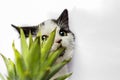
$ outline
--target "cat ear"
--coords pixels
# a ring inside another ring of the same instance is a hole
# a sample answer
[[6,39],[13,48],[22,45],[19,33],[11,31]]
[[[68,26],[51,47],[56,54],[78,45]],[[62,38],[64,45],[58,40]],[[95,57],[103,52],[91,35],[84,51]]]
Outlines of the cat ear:
[[69,23],[68,19],[69,21],[68,16],[68,10],[66,8],[62,13],[57,20],[58,25],[62,28],[66,28],[64,29],[69,30]]
[[23,31],[25,35],[26,38],[27,36],[28,38],[29,34],[30,31],[33,36],[37,34],[38,28],[38,26],[31,26],[19,27],[12,24],[11,25],[12,27],[16,29],[19,34],[20,34],[20,28],[24,30]]

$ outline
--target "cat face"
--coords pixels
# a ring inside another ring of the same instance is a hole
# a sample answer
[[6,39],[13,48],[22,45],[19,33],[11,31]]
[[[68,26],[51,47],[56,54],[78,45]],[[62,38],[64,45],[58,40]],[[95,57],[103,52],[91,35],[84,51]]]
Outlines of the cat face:
[[[41,31],[42,37],[42,39],[43,41],[47,39],[48,38],[50,33],[56,28],[56,34],[54,42],[52,49],[52,50],[56,50],[59,46],[63,46],[67,48],[65,49],[72,49],[74,44],[74,34],[70,31],[69,26],[68,16],[68,12],[66,8],[59,17],[59,18],[55,20],[55,19],[48,20],[43,22],[40,24],[36,26],[25,26],[20,28],[22,28],[24,32],[26,37],[28,37],[29,33],[30,30],[32,34],[32,35],[36,36],[37,32],[40,31]],[[20,33],[19,28],[17,26],[13,25],[12,26]]]
[[72,47],[74,40],[74,36],[72,32],[63,28],[61,28],[61,26],[57,24],[58,23],[54,20],[49,20],[45,21],[45,22],[40,24],[39,26],[39,30],[41,31],[42,36],[42,40],[46,40],[49,36],[49,35],[51,32],[52,31],[56,28],[56,34],[54,42],[52,49],[52,50],[56,50],[58,47],[62,45],[63,46],[67,48]]
[[69,30],[68,15],[68,11],[65,9],[57,20],[54,19],[48,20],[44,22],[39,25],[39,30],[40,30],[42,35],[42,39],[45,40],[49,37],[49,35],[51,32],[52,31],[56,28],[56,34],[53,46],[52,45],[52,50],[56,50],[60,45],[61,47],[61,45],[67,49],[69,49],[73,48],[74,42],[74,34]]

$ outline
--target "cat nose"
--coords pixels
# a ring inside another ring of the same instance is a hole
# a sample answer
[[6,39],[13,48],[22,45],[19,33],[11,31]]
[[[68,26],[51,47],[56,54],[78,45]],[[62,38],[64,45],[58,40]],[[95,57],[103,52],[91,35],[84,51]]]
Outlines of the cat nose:
[[62,39],[60,39],[55,42],[57,43],[61,43]]

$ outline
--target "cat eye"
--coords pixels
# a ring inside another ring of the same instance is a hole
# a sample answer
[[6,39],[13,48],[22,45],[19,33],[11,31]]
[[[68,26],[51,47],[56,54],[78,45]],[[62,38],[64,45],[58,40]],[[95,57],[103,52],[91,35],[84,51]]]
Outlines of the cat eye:
[[48,36],[46,35],[42,35],[42,39],[43,41],[47,40]]
[[60,30],[59,32],[60,36],[67,36],[67,32],[63,30]]

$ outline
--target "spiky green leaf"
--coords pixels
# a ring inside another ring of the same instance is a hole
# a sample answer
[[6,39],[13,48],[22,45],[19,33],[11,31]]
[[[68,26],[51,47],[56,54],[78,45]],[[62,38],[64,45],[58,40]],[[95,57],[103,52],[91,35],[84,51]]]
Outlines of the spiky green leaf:
[[13,42],[13,45],[12,45],[15,57],[15,62],[16,72],[19,76],[20,79],[24,79],[25,64],[23,58],[17,49],[16,50]]
[[41,61],[43,61],[48,57],[49,53],[49,52],[51,49],[52,45],[53,45],[56,32],[56,28],[55,30],[53,30],[50,34],[48,38],[44,43],[41,49],[41,58],[42,56]]
[[27,67],[28,67],[28,64],[26,58],[27,54],[29,54],[28,48],[29,49],[26,39],[24,33],[22,29],[20,29],[20,33],[21,45],[21,49],[23,57],[24,60]]
[[72,75],[72,73],[68,74],[67,74],[59,77],[53,80],[64,80]]
[[38,37],[37,36],[34,42],[33,42],[29,51],[29,54],[27,54],[27,62],[29,67],[28,71],[29,70],[33,76],[37,75],[38,72],[40,67],[40,38]]
[[53,53],[52,52],[48,58],[47,63],[47,64],[51,66],[55,63],[56,60],[59,56],[65,49],[64,47],[61,47],[55,51]]
[[71,61],[71,57],[70,59],[62,61],[61,63],[56,64],[53,66],[52,67],[49,74],[46,78],[46,80],[47,80],[54,76],[60,69],[64,67],[64,65],[65,65]]
[[30,49],[33,42],[33,39],[30,31],[29,36],[29,49]]
[[50,67],[47,67],[47,64],[44,68],[40,69],[39,75],[37,79],[38,80],[47,80],[45,79],[47,75],[48,75],[50,71]]
[[16,72],[15,65],[13,62],[14,61],[10,61],[12,60],[6,58],[6,57],[1,54],[0,54],[2,57],[5,63],[8,73],[10,79],[13,80],[14,80],[16,76]]

